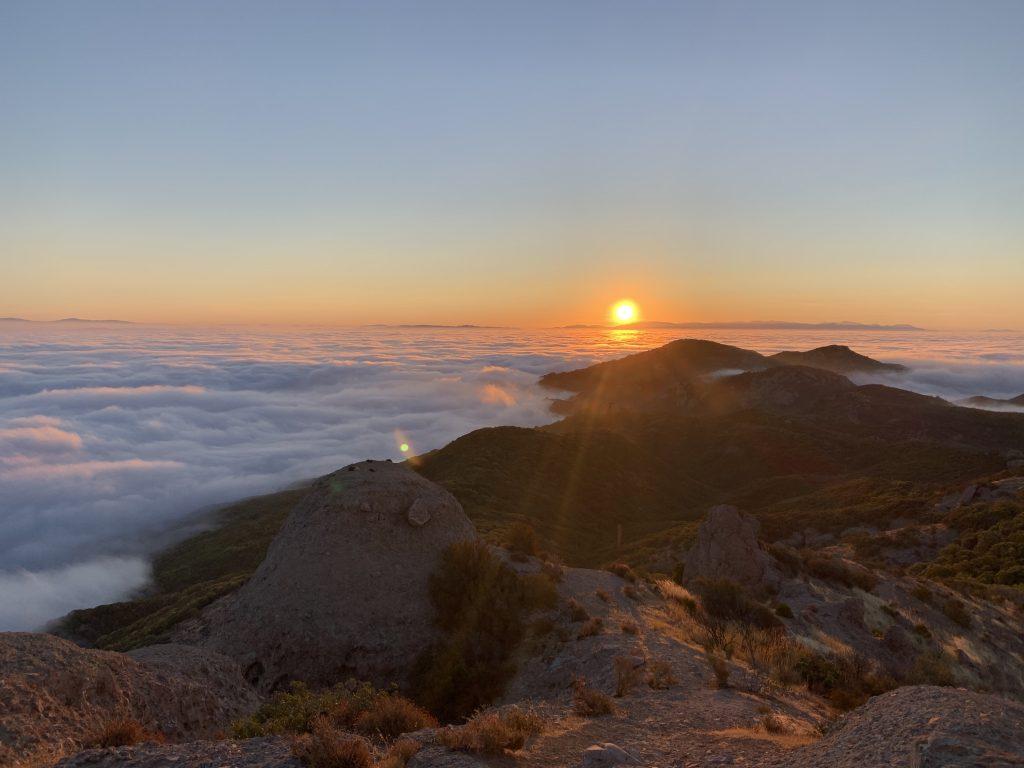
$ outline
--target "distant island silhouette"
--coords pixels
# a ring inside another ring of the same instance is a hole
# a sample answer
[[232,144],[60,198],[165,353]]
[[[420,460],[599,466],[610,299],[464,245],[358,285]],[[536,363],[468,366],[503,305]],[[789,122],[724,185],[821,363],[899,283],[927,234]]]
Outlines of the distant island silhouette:
[[609,328],[630,330],[657,329],[754,329],[777,330],[866,330],[889,331],[923,331],[927,329],[907,324],[886,325],[880,324],[867,324],[847,321],[815,323],[807,323],[771,320],[767,321],[687,322],[643,321],[632,323],[614,325],[610,324],[573,324],[560,327],[566,329]]

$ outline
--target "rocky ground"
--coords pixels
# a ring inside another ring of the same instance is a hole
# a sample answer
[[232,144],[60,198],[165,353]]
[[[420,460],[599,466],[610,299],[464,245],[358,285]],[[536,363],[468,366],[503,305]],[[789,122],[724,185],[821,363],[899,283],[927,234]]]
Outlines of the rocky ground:
[[[842,544],[827,543],[814,554],[827,562],[794,564],[783,550],[758,542],[756,521],[733,508],[719,506],[710,513],[686,559],[685,580],[695,590],[703,578],[734,577],[784,629],[785,645],[747,649],[736,636],[716,669],[706,650],[707,629],[694,618],[691,593],[675,582],[639,579],[628,570],[557,569],[540,559],[499,552],[505,564],[522,574],[560,571],[555,607],[531,617],[531,630],[517,652],[517,671],[496,707],[526,706],[543,716],[542,731],[515,752],[485,757],[443,747],[441,730],[428,728],[410,734],[423,747],[407,764],[412,768],[499,766],[596,768],[632,764],[656,768],[743,765],[783,768],[903,766],[1024,766],[1024,671],[1020,613],[1013,605],[954,594],[950,589],[855,564]],[[412,567],[413,561],[433,563],[447,544],[473,531],[455,499],[404,467],[363,463],[325,478],[289,522],[247,591],[225,599],[180,632],[194,643],[152,646],[125,654],[85,649],[46,634],[0,634],[0,765],[49,765],[150,768],[177,766],[298,767],[290,737],[225,739],[228,723],[253,711],[268,691],[267,676],[297,679],[322,656],[336,669],[369,664],[375,653],[394,664],[378,641],[360,649],[360,633],[380,639],[380,611],[425,601],[432,567]],[[927,675],[944,675],[945,687],[914,684],[883,693],[842,715],[836,701],[775,669],[792,647],[858,659],[877,676],[921,683],[920,659],[930,659]],[[84,749],[92,736],[117,717],[135,719],[160,742]],[[400,651],[407,660],[433,638],[421,609],[411,624],[397,617],[391,631],[407,628]],[[289,599],[288,622],[261,622],[253,602],[270,595]],[[575,700],[581,683],[610,697],[611,713],[582,713]],[[356,544],[361,556],[338,557]],[[212,644],[235,655],[234,660],[208,647]],[[380,569],[405,569],[385,579]],[[344,614],[353,599],[361,609]],[[1004,693],[977,693],[960,686]],[[948,608],[956,599],[964,613]]]

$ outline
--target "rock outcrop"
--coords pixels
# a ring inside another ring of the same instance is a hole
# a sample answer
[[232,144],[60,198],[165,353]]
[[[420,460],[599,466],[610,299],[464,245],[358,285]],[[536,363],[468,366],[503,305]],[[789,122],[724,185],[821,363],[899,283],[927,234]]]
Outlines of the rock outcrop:
[[47,634],[25,633],[0,633],[0,766],[36,765],[75,750],[114,719],[131,718],[150,731],[174,738],[210,736],[226,727],[234,719],[250,713],[259,704],[254,691],[244,681],[238,668],[230,659],[202,649],[167,646],[132,657],[125,654],[81,648],[68,641]]
[[782,759],[764,762],[772,768],[860,768],[867,766],[909,766],[913,768],[959,768],[1024,766],[1024,705],[1001,697],[959,689],[912,685],[875,697],[840,720],[820,742],[794,750]]
[[760,523],[754,518],[729,505],[720,505],[710,509],[699,528],[696,541],[685,557],[684,573],[687,580],[702,579],[728,579],[754,590],[773,589],[779,584],[780,574],[769,554],[762,548],[757,538]]
[[303,763],[292,755],[291,741],[284,737],[273,737],[242,740],[197,741],[174,744],[162,744],[146,743],[122,747],[85,750],[58,763],[56,768],[166,768],[170,766],[232,768],[303,768]]
[[247,679],[265,693],[277,689],[294,679],[327,686],[352,676],[384,685],[404,680],[417,656],[437,637],[427,586],[444,550],[454,542],[475,538],[475,530],[453,495],[403,465],[368,460],[344,468],[317,481],[308,496],[294,509],[270,547],[265,559],[244,588],[212,605],[195,626],[182,628],[181,639],[194,641],[233,657],[243,666]]

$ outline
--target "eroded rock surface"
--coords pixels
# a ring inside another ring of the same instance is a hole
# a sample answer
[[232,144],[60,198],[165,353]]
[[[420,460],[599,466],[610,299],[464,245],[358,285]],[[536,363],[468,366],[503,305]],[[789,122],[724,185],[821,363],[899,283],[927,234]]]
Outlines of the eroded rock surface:
[[182,629],[180,637],[230,655],[242,665],[248,679],[264,693],[278,688],[294,678],[325,686],[352,677],[384,685],[405,679],[416,657],[437,637],[427,586],[444,550],[453,542],[475,538],[475,530],[453,495],[401,464],[368,461],[354,464],[318,480],[307,497],[294,510],[271,545],[264,561],[244,588],[212,605],[197,624]]
[[112,720],[125,717],[139,721],[146,729],[174,738],[214,735],[234,719],[249,713],[258,705],[254,691],[244,682],[236,665],[229,659],[199,648],[184,649],[168,646],[148,653],[140,651],[135,659],[125,654],[81,648],[66,640],[45,634],[27,633],[1,633],[0,638],[0,765],[35,765],[75,750]]
[[687,579],[728,579],[755,590],[769,589],[778,586],[780,575],[768,553],[762,548],[757,538],[760,523],[754,518],[729,505],[720,505],[710,509],[699,528],[696,541],[686,556],[684,573]]
[[854,768],[892,766],[909,766],[913,768],[959,768],[1024,766],[1024,704],[1000,697],[959,689],[928,686],[914,686],[901,688],[874,698],[839,721],[820,742],[793,751],[782,759],[764,764],[773,768]]

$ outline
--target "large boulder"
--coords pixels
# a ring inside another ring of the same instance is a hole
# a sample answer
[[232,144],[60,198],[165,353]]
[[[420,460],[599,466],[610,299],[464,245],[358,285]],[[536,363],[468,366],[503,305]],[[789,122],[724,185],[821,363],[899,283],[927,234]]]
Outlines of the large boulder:
[[1024,765],[1024,704],[1009,699],[960,689],[927,686],[907,686],[872,698],[866,704],[851,711],[833,725],[826,736],[816,743],[788,751],[784,756],[762,761],[763,768],[863,768],[878,766],[907,766],[911,768],[1006,768]]
[[31,633],[0,633],[0,766],[41,765],[77,749],[115,719],[136,719],[146,730],[173,738],[209,737],[226,728],[232,720],[250,713],[259,705],[256,695],[232,660],[204,649],[167,646],[135,658],[120,653],[83,648],[52,635]]
[[776,589],[780,582],[780,573],[772,558],[762,547],[758,540],[759,522],[754,518],[730,505],[720,505],[710,509],[698,530],[696,541],[685,557],[684,574],[688,580],[703,579],[713,580],[728,579],[756,591]]
[[353,676],[382,685],[405,681],[414,659],[438,637],[427,587],[445,549],[455,542],[475,538],[475,531],[455,497],[406,466],[388,462],[362,461],[317,480],[309,494],[289,516],[252,578],[236,593],[216,602],[205,613],[198,627],[184,632],[198,632],[198,641],[239,661],[249,681],[266,693],[297,679],[316,685],[329,685]]

